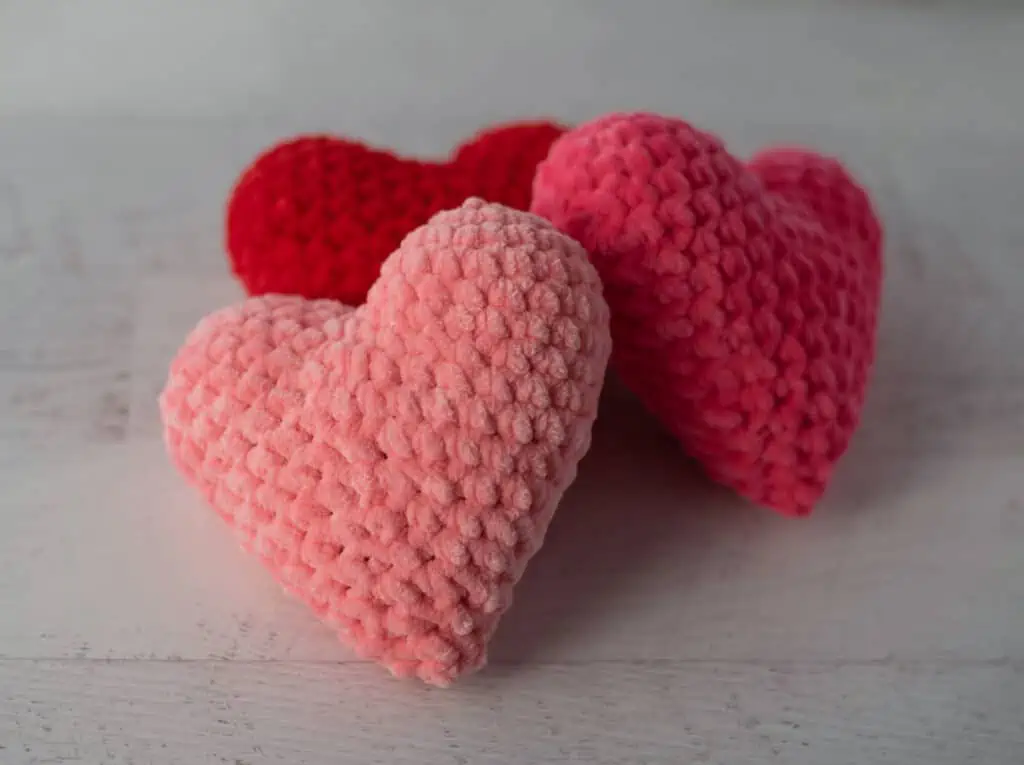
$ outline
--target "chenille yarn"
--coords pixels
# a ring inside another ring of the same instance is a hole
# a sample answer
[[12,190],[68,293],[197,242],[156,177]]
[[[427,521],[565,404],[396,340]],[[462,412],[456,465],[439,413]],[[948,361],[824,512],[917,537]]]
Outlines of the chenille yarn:
[[790,515],[808,514],[824,491],[859,422],[875,350],[882,275],[882,228],[866,193],[837,160],[796,148],[762,152],[745,164],[730,154],[720,139],[681,120],[649,114],[613,114],[577,127],[557,140],[536,172],[532,209],[584,244],[601,276],[612,315],[613,365],[624,381],[667,426],[713,478],[756,502]]
[[256,297],[208,316],[198,324],[174,359],[160,402],[166,442],[173,462],[289,591],[334,627],[359,654],[382,663],[394,673],[442,685],[484,664],[489,640],[530,557],[538,550],[556,507],[588,448],[610,349],[609,316],[598,277],[581,246],[536,216],[472,198],[455,210],[442,212],[408,235],[386,263],[364,306],[354,309],[333,301],[276,295]]
[[243,171],[228,200],[226,219],[226,244],[232,270],[250,295],[277,293],[336,299],[353,306],[363,302],[385,259],[397,247],[405,235],[440,211],[456,207],[470,196],[524,210],[528,209],[534,169],[564,127],[548,122],[521,122],[496,126],[479,134],[456,150],[448,160],[435,162],[401,158],[392,152],[326,135],[307,135],[289,139],[264,151]]

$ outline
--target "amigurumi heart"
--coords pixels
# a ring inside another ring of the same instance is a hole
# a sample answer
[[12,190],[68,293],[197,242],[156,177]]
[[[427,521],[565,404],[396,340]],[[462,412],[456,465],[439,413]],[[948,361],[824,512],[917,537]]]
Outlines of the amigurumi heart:
[[609,317],[598,276],[580,246],[537,216],[472,199],[458,209],[440,213],[408,236],[386,263],[364,306],[354,309],[333,301],[278,295],[257,297],[210,315],[196,327],[174,360],[160,401],[166,440],[173,462],[287,588],[338,631],[361,656],[379,661],[394,673],[441,685],[485,663],[486,646],[529,559],[539,548],[556,507],[588,448],[610,350]]
[[536,173],[532,209],[584,244],[601,276],[612,315],[613,365],[622,378],[716,480],[756,502],[793,516],[808,514],[825,489],[858,424],[873,361],[882,276],[882,229],[867,195],[838,161],[799,149],[764,151],[746,165],[729,153],[719,139],[679,120],[643,114],[605,116],[567,133],[556,142]]
[[351,305],[362,304],[384,261],[410,231],[426,222],[434,213],[456,207],[472,196],[526,211],[535,167],[564,128],[548,122],[525,122],[497,127],[482,133],[456,150],[448,161],[432,162],[407,159],[358,143],[322,135],[298,137],[274,146],[259,156],[241,175],[229,200],[226,219],[226,245],[233,271],[250,295],[276,293],[336,299]]

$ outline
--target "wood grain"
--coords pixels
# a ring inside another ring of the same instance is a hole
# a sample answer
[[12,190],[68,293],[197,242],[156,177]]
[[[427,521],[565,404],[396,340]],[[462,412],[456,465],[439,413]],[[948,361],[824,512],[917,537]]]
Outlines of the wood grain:
[[[104,26],[111,3],[15,3],[0,4],[0,489],[0,763],[311,765],[343,762],[874,765],[1018,765],[1024,751],[1024,221],[1023,47],[1024,12],[992,3],[972,4],[972,13],[938,4],[733,3],[648,1],[645,14],[608,1],[496,5],[496,22],[452,0],[411,24],[395,4],[336,3],[321,16],[268,0],[219,5],[181,3]],[[286,135],[319,128],[348,133],[411,152],[439,154],[485,123],[545,111],[572,123],[615,108],[651,108],[686,116],[722,133],[744,154],[766,143],[800,142],[840,155],[866,181],[878,202],[887,230],[887,270],[878,359],[863,423],[826,499],[812,518],[794,523],[748,506],[707,482],[612,377],[606,389],[593,446],[494,641],[489,669],[446,692],[397,681],[354,657],[251,560],[166,462],[155,405],[171,356],[200,316],[241,296],[222,255],[222,205],[235,176],[258,150]],[[431,51],[452,29],[502,28],[501,41],[463,34],[450,55]],[[376,28],[388,28],[396,64],[376,67]],[[184,58],[166,58],[184,29],[195,43]]]
[[0,662],[0,683],[9,690],[0,695],[0,740],[7,742],[4,763],[44,762],[42,752],[53,762],[135,765],[154,761],[174,765],[286,763],[292,765],[436,763],[440,765],[521,762],[536,764],[574,762],[625,765],[674,765],[686,763],[821,765],[1014,763],[1024,745],[1024,669],[1007,663],[815,665],[615,662],[578,666],[536,666],[481,675],[449,692],[383,683],[372,666],[321,663],[237,662]]

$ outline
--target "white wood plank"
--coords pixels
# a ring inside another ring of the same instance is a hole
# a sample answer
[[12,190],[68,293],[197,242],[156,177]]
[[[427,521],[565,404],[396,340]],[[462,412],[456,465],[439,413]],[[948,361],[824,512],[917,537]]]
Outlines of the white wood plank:
[[[954,138],[907,151],[892,167],[843,131],[812,131],[863,159],[890,224],[890,263],[878,366],[864,424],[826,502],[810,523],[789,523],[749,508],[704,483],[633,403],[611,391],[591,455],[494,646],[497,661],[597,658],[858,658],[946,655],[987,658],[1022,657],[1021,553],[1019,456],[1024,448],[1024,402],[1018,354],[999,352],[1018,339],[1024,306],[1011,298],[1024,278],[1006,250],[1015,225],[1006,214],[991,222],[982,211],[938,190],[931,161],[952,145],[962,160],[946,170],[970,198],[983,198],[992,148],[974,149]],[[2,264],[11,296],[2,355],[4,512],[18,532],[0,541],[9,573],[0,574],[0,598],[14,617],[0,632],[0,655],[16,657],[344,658],[331,636],[280,595],[256,566],[242,558],[209,513],[173,474],[162,453],[155,400],[174,350],[201,315],[241,295],[214,249],[169,257],[179,219],[167,194],[146,185],[147,172],[167,176],[180,199],[209,198],[213,179],[227,177],[230,163],[213,159],[233,138],[220,126],[178,126],[182,156],[155,150],[171,133],[167,127],[110,122],[111,132],[73,131],[47,173],[66,180],[69,205],[92,216],[94,239],[76,233],[80,256],[69,263],[49,219],[53,188],[26,170],[21,150],[4,158],[9,176],[17,179],[35,247],[32,257]],[[75,182],[112,150],[118,143],[125,172],[112,175],[99,196]],[[989,243],[975,260],[933,223],[955,220],[962,235]],[[125,198],[153,227],[126,235]],[[740,142],[770,140],[779,129],[746,125]],[[213,216],[199,227],[213,240],[220,222]],[[1009,174],[996,187],[1004,197],[1016,187]],[[138,236],[138,259],[127,262],[128,241]],[[101,245],[124,236],[110,261]]]
[[686,110],[722,121],[827,122],[881,132],[893,126],[946,126],[975,133],[1017,132],[1024,116],[1024,84],[1019,77],[1024,20],[1012,1],[847,3],[838,0],[751,0],[724,4],[715,0],[646,0],[625,6],[616,0],[526,0],[484,9],[464,0],[434,0],[431,13],[412,16],[404,2],[294,5],[286,0],[225,0],[215,6],[201,0],[183,0],[157,10],[116,0],[39,5],[35,0],[17,0],[10,24],[0,26],[0,112],[38,111],[79,117],[99,113],[182,118],[241,115],[249,119],[293,114],[301,120],[338,121],[348,130],[379,135],[388,142],[418,133],[429,146],[431,127],[452,119],[573,110],[573,117],[618,109]]
[[45,268],[28,260],[0,262],[0,282],[3,296],[0,302],[0,324],[6,328],[0,336],[0,454],[43,449],[53,443],[114,443],[124,439],[128,427],[133,323],[135,319],[134,290],[128,283],[94,274],[70,276],[61,270]]
[[469,765],[537,765],[582,761],[596,765],[761,765],[778,762],[787,765],[1015,765],[1024,747],[1024,672],[1019,665],[982,663],[947,666],[887,663],[839,666],[796,664],[623,663],[535,667],[485,673],[445,692],[382,679],[366,665],[214,662],[0,662],[0,757],[5,764],[80,763],[187,765],[333,765],[337,763]]
[[[558,514],[546,547],[522,582],[516,604],[497,635],[496,661],[685,658],[875,659],[895,657],[1024,658],[1024,480],[1018,457],[928,455],[919,462],[852,454],[829,501],[810,522],[789,522],[743,504],[708,485],[680,460],[673,446],[633,407],[619,402],[608,406],[593,449]],[[348,654],[234,545],[219,521],[172,471],[159,443],[140,442],[50,454],[44,462],[5,466],[3,509],[7,531],[0,539],[0,614],[0,655],[12,657],[348,658]]]
[[926,133],[914,140],[902,141],[887,152],[891,186],[880,199],[889,235],[884,331],[880,339],[880,366],[888,373],[899,372],[902,381],[924,380],[995,392],[1024,383],[1024,360],[1017,350],[1024,347],[1024,305],[1020,299],[1024,286],[1021,252],[1024,245],[1024,221],[1018,211],[1024,183],[1014,158],[1024,153],[1024,137],[988,142]]
[[193,274],[226,274],[226,262],[222,255],[224,206],[233,181],[258,150],[282,136],[256,123],[167,124],[159,121],[140,124],[116,119],[85,119],[70,130],[64,121],[35,117],[7,119],[0,132],[5,151],[0,152],[0,191],[6,190],[8,213],[6,227],[0,211],[0,253],[9,251],[73,280],[76,273],[102,271],[107,278],[117,278],[117,271],[127,276],[142,270],[153,272],[175,271]]
[[1,182],[0,187],[0,262],[9,262],[19,259],[25,255],[30,244],[27,224],[24,217],[23,204],[18,187],[9,182]]
[[[901,3],[649,1],[628,7],[613,0],[526,1],[487,9],[447,0],[414,19],[402,3],[339,3],[298,7],[280,0],[183,1],[144,9],[129,3],[5,0],[0,13],[0,763],[193,763],[502,762],[1017,765],[1024,750],[1024,322],[1020,156],[1024,156],[1024,14],[1011,3]],[[232,181],[257,150],[293,132],[328,129],[419,154],[440,154],[487,122],[546,113],[573,123],[613,108],[673,112],[720,132],[742,153],[768,142],[805,143],[844,157],[876,194],[890,235],[878,367],[861,429],[820,512],[807,522],[788,522],[744,505],[704,481],[627,395],[609,387],[594,445],[494,642],[491,669],[444,693],[394,680],[358,661],[238,549],[218,520],[172,471],[163,454],[154,400],[175,347],[202,314],[240,296],[223,259],[222,206]]]

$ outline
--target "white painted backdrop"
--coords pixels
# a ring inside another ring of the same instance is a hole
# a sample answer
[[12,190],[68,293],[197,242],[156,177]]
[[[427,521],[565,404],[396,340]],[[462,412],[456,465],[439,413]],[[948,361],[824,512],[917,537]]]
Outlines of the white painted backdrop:
[[[1024,10],[1012,3],[582,0],[479,2],[220,0],[8,0],[0,3],[0,763],[234,763],[625,763],[1011,765],[1024,761],[1024,163]],[[679,114],[721,133],[743,153],[766,141],[803,141],[845,157],[875,191],[889,230],[888,271],[879,362],[864,424],[827,500],[806,523],[775,519],[706,484],[621,390],[608,391],[594,446],[497,637],[491,669],[447,691],[426,690],[354,661],[327,631],[284,597],[170,469],[161,451],[155,401],[171,353],[200,315],[240,296],[220,253],[222,202],[233,178],[258,149],[292,132],[327,129],[418,153],[441,153],[484,123],[539,114],[576,122],[608,110],[636,108]]]

